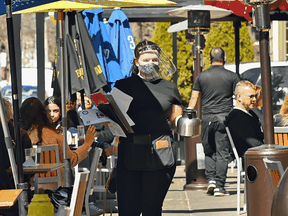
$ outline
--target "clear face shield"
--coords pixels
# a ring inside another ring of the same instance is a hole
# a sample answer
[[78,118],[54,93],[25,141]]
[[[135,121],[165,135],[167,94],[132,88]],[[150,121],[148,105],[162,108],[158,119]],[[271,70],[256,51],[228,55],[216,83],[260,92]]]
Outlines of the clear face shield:
[[162,79],[166,77],[175,73],[176,72],[176,68],[175,66],[161,49],[159,46],[155,45],[149,45],[139,50],[138,66],[139,72],[139,76],[144,79],[149,80],[156,80],[162,78]]

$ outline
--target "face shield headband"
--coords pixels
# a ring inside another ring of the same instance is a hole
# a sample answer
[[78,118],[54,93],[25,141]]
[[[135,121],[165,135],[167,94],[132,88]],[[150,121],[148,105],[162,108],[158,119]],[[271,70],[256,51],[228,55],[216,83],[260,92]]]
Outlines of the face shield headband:
[[162,50],[159,46],[155,45],[149,45],[142,48],[138,51],[139,66],[138,67],[140,74],[141,77],[148,80],[155,80],[160,78],[164,78],[175,73],[176,72],[176,68],[174,64],[172,63],[168,57]]

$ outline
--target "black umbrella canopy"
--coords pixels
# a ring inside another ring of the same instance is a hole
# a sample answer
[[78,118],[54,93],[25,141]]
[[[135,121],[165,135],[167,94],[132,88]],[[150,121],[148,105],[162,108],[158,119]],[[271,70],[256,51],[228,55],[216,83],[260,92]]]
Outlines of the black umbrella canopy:
[[[82,16],[81,12],[72,11],[74,12],[65,13],[64,36],[64,56],[65,68],[67,72],[67,84],[65,85],[66,89],[66,100],[70,99],[72,94],[84,90],[86,95],[90,95],[98,91],[102,88],[107,84],[102,70],[87,29]],[[55,89],[53,94],[58,96],[61,95],[61,80],[60,71],[61,59],[59,53],[57,53],[57,61],[56,66],[53,77],[52,86]]]

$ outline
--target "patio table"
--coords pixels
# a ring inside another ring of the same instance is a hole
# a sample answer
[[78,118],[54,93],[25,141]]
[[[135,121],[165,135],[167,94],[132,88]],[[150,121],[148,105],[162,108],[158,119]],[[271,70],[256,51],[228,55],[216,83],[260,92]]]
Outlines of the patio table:
[[[65,166],[65,163],[54,163],[52,164],[40,164],[34,167],[23,167],[23,170],[24,174],[31,174],[42,173],[46,173],[54,171],[61,168]],[[9,167],[7,171],[10,175],[12,172],[11,167]]]
[[0,190],[0,209],[7,209],[14,205],[20,195],[22,191],[22,189],[6,189],[4,190]]

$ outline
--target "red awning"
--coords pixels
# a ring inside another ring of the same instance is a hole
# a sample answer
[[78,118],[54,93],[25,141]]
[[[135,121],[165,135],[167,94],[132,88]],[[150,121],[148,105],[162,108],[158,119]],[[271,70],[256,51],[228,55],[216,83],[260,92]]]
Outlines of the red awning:
[[[252,21],[252,18],[249,13],[252,12],[252,8],[255,6],[250,6],[246,4],[245,4],[243,0],[235,0],[231,1],[227,0],[226,1],[216,0],[205,0],[205,5],[209,5],[214,6],[225,9],[228,9],[232,11],[235,15],[245,17],[248,21]],[[270,10],[274,10],[278,8],[283,11],[286,11],[288,7],[286,0],[276,0],[275,2],[269,5]]]

